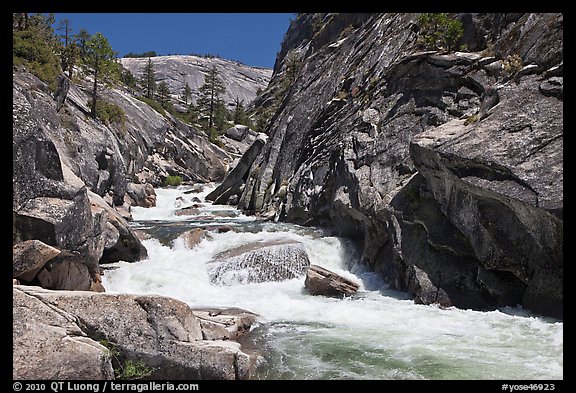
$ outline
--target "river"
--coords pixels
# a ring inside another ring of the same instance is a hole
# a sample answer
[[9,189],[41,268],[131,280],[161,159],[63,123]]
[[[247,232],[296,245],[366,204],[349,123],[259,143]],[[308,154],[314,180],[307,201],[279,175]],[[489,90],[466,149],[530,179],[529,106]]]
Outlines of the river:
[[[204,198],[215,186],[209,184],[199,193],[192,192],[192,186],[156,190],[158,206],[151,208],[133,208],[134,227],[150,233],[154,238],[142,241],[149,254],[147,259],[137,263],[117,262],[112,270],[106,270],[102,281],[108,293],[158,294],[177,298],[195,307],[210,306],[239,307],[259,314],[261,318],[250,334],[250,339],[263,349],[264,354],[259,360],[255,379],[563,379],[563,323],[553,319],[536,316],[519,307],[507,307],[496,311],[484,312],[415,304],[406,294],[390,290],[376,275],[364,269],[359,263],[354,243],[349,240],[330,236],[319,229],[281,223],[264,223],[243,215],[232,207],[204,204]],[[210,284],[205,265],[217,253],[251,242],[280,239],[301,241],[304,245],[311,262],[361,283],[358,294],[345,300],[308,295],[304,289],[304,277],[278,282],[254,283],[242,285],[218,286]],[[228,232],[211,231],[194,249],[188,249],[179,234],[193,227],[232,227]],[[200,200],[199,212],[191,216],[178,216],[173,213],[179,208],[191,205],[195,197]]]

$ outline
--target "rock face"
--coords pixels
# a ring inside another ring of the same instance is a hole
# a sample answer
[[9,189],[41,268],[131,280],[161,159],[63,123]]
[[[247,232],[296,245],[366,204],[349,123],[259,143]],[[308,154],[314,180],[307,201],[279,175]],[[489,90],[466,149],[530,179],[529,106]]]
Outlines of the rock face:
[[[418,48],[418,28],[416,14],[304,14],[292,23],[276,62],[274,76],[264,97],[289,77],[288,59],[297,59],[298,70],[268,128],[269,139],[250,167],[238,206],[249,212],[301,224],[334,227],[341,235],[363,240],[363,261],[387,280],[394,289],[410,291],[418,302],[486,309],[519,303],[541,314],[562,317],[563,106],[562,95],[562,50],[563,18],[561,14],[455,14],[464,24],[465,35],[460,43],[477,52],[442,53]],[[519,55],[523,63],[520,72],[503,66],[512,54]]]
[[217,138],[223,146],[223,148],[232,156],[236,159],[230,164],[233,168],[242,156],[253,144],[258,139],[262,139],[265,141],[267,137],[266,134],[257,132],[243,125],[236,125],[230,128],[222,135]]
[[279,281],[296,277],[303,275],[310,264],[306,251],[301,243],[292,241],[276,241],[263,243],[252,243],[218,254],[214,259],[210,261],[207,270],[211,283],[223,285],[245,284],[254,282]]
[[[57,292],[36,287],[14,286],[14,306],[13,379],[114,379],[109,351],[99,343],[103,341],[119,350],[121,361],[143,361],[152,371],[146,378],[159,379],[248,379],[253,371],[254,361],[234,340],[249,328],[256,319],[255,315],[241,309],[199,310],[199,318],[186,304],[173,299],[157,296],[112,295],[77,291]],[[218,328],[227,333],[225,338],[215,332]]]
[[319,295],[335,297],[340,297],[349,296],[355,294],[359,288],[359,284],[349,280],[329,270],[317,265],[310,265],[306,273],[305,288],[313,295]]
[[[187,82],[192,90],[192,100],[195,104],[198,97],[197,91],[204,83],[205,76],[214,66],[227,89],[222,98],[226,104],[234,104],[236,99],[243,100],[245,105],[251,102],[255,97],[258,89],[265,89],[273,71],[265,68],[252,67],[228,60],[217,58],[208,58],[190,55],[173,55],[169,56],[157,56],[151,58],[158,82],[164,81],[168,86],[174,98],[181,99],[181,92]],[[148,58],[121,58],[119,62],[136,77],[141,77],[144,66],[148,62]]]
[[265,143],[265,139],[261,138],[255,140],[249,148],[245,152],[237,164],[227,175],[223,182],[210,193],[206,197],[207,200],[212,200],[217,204],[226,204],[231,197],[235,196],[239,197],[241,195],[243,188],[245,182],[252,164],[262,149]]

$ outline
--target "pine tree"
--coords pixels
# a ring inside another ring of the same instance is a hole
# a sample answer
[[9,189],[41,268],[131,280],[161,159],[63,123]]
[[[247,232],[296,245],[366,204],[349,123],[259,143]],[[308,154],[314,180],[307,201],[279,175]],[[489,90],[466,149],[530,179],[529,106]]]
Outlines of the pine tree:
[[23,14],[13,14],[13,43],[12,47],[13,55],[13,63],[16,65],[22,65],[43,81],[48,84],[51,89],[55,90],[57,85],[56,81],[61,71],[61,61],[57,54],[61,52],[61,44],[53,29],[54,18],[53,14],[46,15],[25,13]]
[[87,50],[87,43],[90,39],[90,34],[84,29],[80,29],[80,30],[77,34],[72,37],[74,37],[79,50],[79,54],[82,59],[86,58]]
[[19,31],[27,29],[28,25],[29,15],[28,13],[13,13],[13,30]]
[[147,98],[152,99],[154,98],[154,94],[156,90],[156,77],[153,63],[150,57],[149,57],[147,62],[143,69],[142,83],[144,87],[146,96]]
[[125,68],[121,68],[120,77],[120,81],[123,83],[127,86],[133,89],[136,89],[137,85],[137,80],[129,70]]
[[186,83],[182,91],[182,98],[184,99],[185,103],[185,105],[188,105],[188,100],[191,99],[191,95],[192,91],[190,87],[187,82]]
[[225,92],[225,88],[219,77],[219,75],[214,65],[205,77],[204,83],[199,90],[200,97],[198,101],[198,104],[203,111],[208,114],[209,118],[208,130],[212,129],[214,122],[214,116],[217,102],[220,100],[220,96]]
[[244,101],[237,98],[236,97],[235,104],[235,109],[233,115],[233,119],[232,119],[235,125],[236,124],[249,125],[249,119],[244,107],[243,102]]
[[418,17],[419,29],[420,27],[418,42],[424,49],[444,49],[449,52],[453,50],[456,44],[463,35],[463,26],[461,21],[451,18],[445,13],[423,13]]
[[215,102],[214,111],[214,115],[213,126],[216,131],[223,130],[225,127],[228,114],[228,111],[223,101],[220,99]]
[[60,20],[59,26],[57,30],[64,32],[59,37],[64,40],[63,44],[64,46],[61,52],[61,64],[63,72],[68,72],[69,79],[73,77],[73,68],[75,65],[79,56],[79,48],[76,42],[71,33],[72,29],[70,25],[70,21],[68,19]]
[[268,125],[269,118],[268,120],[269,115],[264,112],[263,110],[259,110],[256,114],[256,119],[255,130],[259,132],[265,132]]
[[186,111],[185,114],[186,118],[189,123],[194,123],[198,121],[199,119],[200,114],[198,108],[191,102],[188,106]]
[[286,67],[286,79],[288,84],[292,84],[296,79],[297,75],[300,70],[302,63],[295,51],[291,51],[287,58]]
[[91,108],[91,116],[96,119],[97,88],[99,80],[104,80],[111,75],[115,68],[114,53],[107,39],[100,33],[95,33],[86,43],[86,62],[92,69],[94,82],[93,86]]
[[170,100],[170,91],[168,86],[165,81],[163,81],[158,84],[158,100],[164,108],[165,107],[167,106]]

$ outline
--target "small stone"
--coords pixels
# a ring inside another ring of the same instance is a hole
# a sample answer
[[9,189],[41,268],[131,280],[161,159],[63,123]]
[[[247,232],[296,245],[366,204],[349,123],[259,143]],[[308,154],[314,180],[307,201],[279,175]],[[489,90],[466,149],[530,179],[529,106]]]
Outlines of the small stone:
[[179,216],[190,215],[196,215],[200,213],[200,211],[195,207],[191,206],[189,207],[183,208],[175,212],[175,215]]

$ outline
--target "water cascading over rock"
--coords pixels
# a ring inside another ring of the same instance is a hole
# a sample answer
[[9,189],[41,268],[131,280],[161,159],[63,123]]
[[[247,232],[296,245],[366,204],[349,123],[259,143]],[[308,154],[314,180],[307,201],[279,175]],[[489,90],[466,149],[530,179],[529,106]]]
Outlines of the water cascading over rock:
[[294,278],[303,275],[310,264],[306,251],[302,243],[294,241],[279,240],[279,241],[251,243],[218,254],[213,260],[209,262],[207,270],[211,283],[219,285],[229,285],[278,281]]

